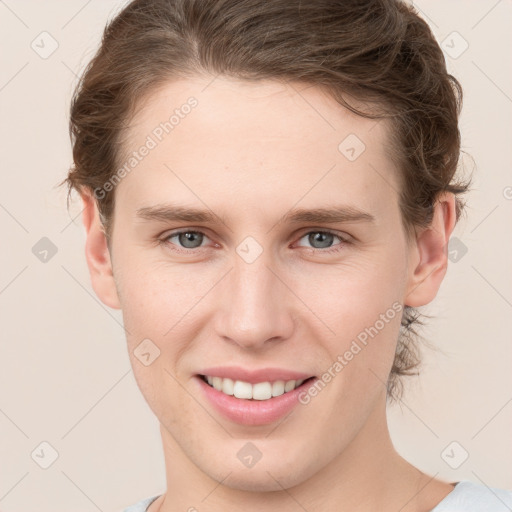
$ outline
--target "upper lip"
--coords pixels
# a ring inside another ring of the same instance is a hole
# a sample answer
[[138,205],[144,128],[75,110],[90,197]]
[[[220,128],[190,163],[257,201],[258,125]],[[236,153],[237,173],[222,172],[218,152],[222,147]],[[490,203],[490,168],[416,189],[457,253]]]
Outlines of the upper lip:
[[219,366],[215,367],[206,368],[200,371],[199,375],[209,376],[214,377],[229,378],[235,381],[238,380],[253,384],[268,381],[272,382],[279,380],[287,381],[292,380],[304,380],[313,376],[302,372],[278,368],[245,369],[241,367],[231,366]]

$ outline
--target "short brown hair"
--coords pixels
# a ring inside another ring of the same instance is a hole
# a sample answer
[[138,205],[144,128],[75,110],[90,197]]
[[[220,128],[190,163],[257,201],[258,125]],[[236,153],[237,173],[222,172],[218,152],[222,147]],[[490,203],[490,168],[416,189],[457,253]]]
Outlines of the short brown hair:
[[[206,73],[251,80],[268,79],[301,82],[325,88],[334,99],[356,114],[373,119],[391,119],[390,150],[401,179],[399,198],[403,226],[409,239],[419,227],[430,226],[436,199],[443,190],[455,194],[457,221],[465,205],[459,196],[469,189],[470,182],[454,181],[460,150],[458,119],[462,103],[462,90],[458,81],[447,72],[443,54],[428,25],[411,6],[396,0],[146,0],[133,0],[106,25],[99,50],[84,71],[75,90],[71,105],[70,126],[74,164],[67,175],[68,197],[72,189],[95,191],[109,181],[122,161],[123,136],[142,99],[167,81]],[[388,398],[397,399],[403,394],[400,376],[417,373],[420,357],[415,324],[422,324],[418,310],[405,305],[394,363],[387,384]],[[113,190],[96,199],[106,235],[110,241],[114,206]],[[345,94],[372,106],[371,111],[357,109],[346,100]]]

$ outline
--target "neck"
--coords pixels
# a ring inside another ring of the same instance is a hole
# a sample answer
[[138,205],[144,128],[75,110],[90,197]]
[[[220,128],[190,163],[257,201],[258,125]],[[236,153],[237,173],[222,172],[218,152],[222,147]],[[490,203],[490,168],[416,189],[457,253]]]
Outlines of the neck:
[[372,412],[365,425],[347,447],[328,464],[310,478],[289,488],[268,492],[247,491],[228,486],[229,475],[220,483],[202,472],[185,454],[169,432],[161,426],[166,469],[167,491],[150,506],[147,512],[171,512],[184,511],[219,512],[227,510],[243,510],[249,512],[295,512],[301,508],[309,512],[332,511],[368,512],[376,510],[383,512],[418,512],[430,510],[454,488],[422,473],[402,458],[394,449],[388,429],[384,402]]

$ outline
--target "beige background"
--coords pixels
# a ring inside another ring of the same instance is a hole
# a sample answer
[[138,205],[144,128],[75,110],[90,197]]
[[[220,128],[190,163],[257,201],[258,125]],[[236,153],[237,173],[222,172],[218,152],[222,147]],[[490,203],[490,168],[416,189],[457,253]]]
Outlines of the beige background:
[[[72,159],[67,127],[68,105],[77,76],[96,49],[105,21],[124,4],[118,1],[0,1],[0,47],[1,162],[0,217],[2,238],[0,292],[1,337],[0,348],[0,511],[115,511],[166,488],[158,425],[136,386],[126,351],[120,313],[100,304],[92,291],[84,255],[85,234],[80,217],[81,204],[76,200],[67,213],[64,188],[53,188],[64,177]],[[423,332],[446,353],[427,353],[421,378],[412,380],[401,404],[389,410],[391,433],[398,451],[419,468],[452,482],[467,479],[494,487],[512,488],[512,393],[510,365],[512,356],[512,235],[512,184],[511,163],[512,63],[510,59],[512,8],[511,0],[435,1],[414,2],[431,25],[439,41],[451,46],[447,60],[450,71],[461,80],[466,94],[461,124],[464,149],[476,160],[474,190],[468,196],[468,214],[455,229],[460,251],[455,253],[439,295],[424,311],[435,316]],[[43,236],[49,238],[58,252],[42,263],[32,251]],[[59,457],[45,470],[39,465],[50,462],[51,448],[40,443],[48,442]],[[52,37],[59,46],[47,59],[39,55],[52,49]],[[470,46],[458,57],[463,41],[451,32],[456,31]],[[465,450],[470,456],[456,469],[451,468],[462,460]]]

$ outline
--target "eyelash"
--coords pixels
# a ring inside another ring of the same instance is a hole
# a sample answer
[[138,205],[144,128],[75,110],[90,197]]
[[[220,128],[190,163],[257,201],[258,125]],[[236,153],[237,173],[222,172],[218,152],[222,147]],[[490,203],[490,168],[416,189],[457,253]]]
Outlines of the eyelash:
[[[337,233],[329,230],[312,230],[307,232],[306,232],[301,236],[299,240],[312,233],[318,234],[319,233],[332,235],[338,238],[342,242],[333,247],[322,249],[310,247],[304,247],[314,253],[324,253],[330,254],[340,252],[344,246],[351,243],[347,238],[343,237]],[[208,239],[208,235],[200,230],[186,229],[185,230],[181,230],[167,234],[166,236],[159,240],[160,243],[168,247],[173,245],[172,251],[185,254],[189,254],[202,248],[200,247],[188,249],[184,248],[176,248],[179,247],[169,241],[172,238],[184,233],[194,233],[203,235]]]

